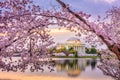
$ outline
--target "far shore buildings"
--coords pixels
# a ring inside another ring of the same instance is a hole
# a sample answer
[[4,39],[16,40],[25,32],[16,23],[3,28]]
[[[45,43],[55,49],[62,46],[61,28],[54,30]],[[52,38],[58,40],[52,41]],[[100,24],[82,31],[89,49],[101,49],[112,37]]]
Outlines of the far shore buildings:
[[85,44],[83,44],[80,40],[80,39],[73,37],[69,38],[65,43],[58,43],[57,45],[57,49],[59,49],[63,47],[66,47],[64,48],[69,49],[71,47],[75,50],[77,51],[78,55],[85,54]]

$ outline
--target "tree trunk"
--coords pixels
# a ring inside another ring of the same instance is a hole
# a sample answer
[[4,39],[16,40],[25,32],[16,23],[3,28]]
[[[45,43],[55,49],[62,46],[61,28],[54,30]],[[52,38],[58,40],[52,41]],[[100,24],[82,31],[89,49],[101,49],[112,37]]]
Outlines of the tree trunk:
[[115,53],[118,59],[120,60],[120,53],[119,49],[115,44],[110,50]]

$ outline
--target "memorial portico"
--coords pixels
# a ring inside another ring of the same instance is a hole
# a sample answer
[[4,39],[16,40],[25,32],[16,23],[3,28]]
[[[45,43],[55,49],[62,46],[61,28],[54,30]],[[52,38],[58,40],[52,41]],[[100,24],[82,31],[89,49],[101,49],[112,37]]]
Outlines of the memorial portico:
[[67,43],[61,43],[63,44],[60,43],[56,46],[60,48],[61,47],[66,47],[66,49],[69,49],[71,47],[78,52],[78,56],[80,54],[85,54],[85,44],[84,44],[77,38],[73,37],[69,39],[65,42]]

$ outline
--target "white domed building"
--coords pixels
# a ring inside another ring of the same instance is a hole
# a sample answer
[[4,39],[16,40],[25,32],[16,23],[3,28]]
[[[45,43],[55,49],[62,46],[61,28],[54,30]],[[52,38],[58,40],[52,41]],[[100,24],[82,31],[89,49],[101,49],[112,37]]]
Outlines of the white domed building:
[[83,54],[85,54],[85,44],[83,44],[80,40],[80,39],[73,37],[69,38],[66,42],[67,43],[59,43],[57,46],[57,48],[67,47],[65,48],[68,49],[71,47],[74,47],[72,48],[78,52],[78,55]]

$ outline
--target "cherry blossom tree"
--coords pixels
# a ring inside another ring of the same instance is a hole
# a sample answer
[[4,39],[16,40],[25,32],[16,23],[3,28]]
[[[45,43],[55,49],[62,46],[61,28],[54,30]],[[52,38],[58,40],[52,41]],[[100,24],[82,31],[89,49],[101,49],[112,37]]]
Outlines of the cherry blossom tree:
[[[84,14],[82,15],[77,12],[71,10],[69,6],[69,5],[66,4],[60,0],[56,0],[62,7],[65,11],[72,15],[74,18],[70,19],[70,20],[74,20],[71,22],[73,22],[78,24],[76,33],[80,34],[81,32],[86,34],[88,35],[88,37],[86,38],[88,41],[89,42],[93,41],[96,36],[99,37],[96,39],[99,39],[94,41],[97,42],[97,41],[103,44],[104,42],[108,48],[108,50],[103,50],[102,53],[104,53],[101,59],[101,65],[98,66],[103,72],[105,75],[108,75],[112,77],[117,80],[119,80],[120,78],[120,64],[119,66],[120,62],[120,40],[119,42],[120,36],[120,8],[114,7],[110,10],[108,11],[106,16],[104,20],[101,21],[100,19],[100,15],[98,18],[99,18],[96,22],[92,22],[88,21],[89,16],[88,14],[86,19],[86,14]],[[110,53],[115,54],[117,56],[117,60],[114,56],[114,59],[112,54],[112,57]],[[88,32],[92,32],[91,33],[89,36]],[[71,30],[73,30],[71,26],[70,29]],[[69,18],[65,19],[68,20],[69,22],[69,19]],[[76,18],[77,19],[73,19],[75,18]],[[87,30],[87,33],[86,32]]]
[[[21,52],[23,52],[27,50],[30,54],[32,51],[31,51],[33,47],[39,48],[40,51],[42,48],[42,53],[46,53],[46,50],[43,49],[45,49],[51,44],[53,43],[51,36],[47,33],[49,33],[48,26],[49,24],[50,26],[51,22],[49,22],[49,17],[44,17],[39,15],[35,15],[36,13],[40,13],[40,7],[33,4],[31,0],[5,0],[0,2],[0,8],[2,9],[0,13],[0,34],[3,34],[0,37],[0,54],[3,55],[7,54],[7,51],[9,55],[10,54],[10,50],[13,50],[11,51],[12,53],[16,50],[13,49],[21,49]],[[34,41],[35,44],[30,44],[31,40]],[[28,47],[31,46],[32,48]],[[25,48],[26,45],[26,50]],[[44,11],[43,12],[44,14]],[[41,49],[40,48],[41,46]]]
[[[61,5],[61,9],[55,11],[53,10],[44,10],[37,5],[32,2],[32,0],[3,0],[5,1],[0,1],[0,67],[5,69],[10,68],[7,70],[21,69],[21,68],[25,69],[28,64],[32,64],[31,70],[35,70],[33,68],[37,69],[37,68],[41,69],[38,65],[37,63],[41,63],[39,60],[42,56],[44,54],[47,56],[48,47],[53,43],[52,38],[49,34],[49,30],[48,26],[50,25],[54,25],[63,26],[70,30],[75,32],[79,36],[82,34],[88,35],[88,37],[86,37],[86,41],[91,42],[91,41],[96,42],[105,43],[107,46],[110,52],[116,54],[117,58],[120,60],[120,12],[120,8],[115,7],[107,12],[107,15],[104,21],[98,20],[95,21],[97,22],[92,22],[89,20],[90,14],[87,14],[81,11],[79,12],[71,10],[69,4],[65,4],[62,0],[55,0]],[[18,60],[18,65],[11,65],[11,56],[13,56],[13,53],[17,53],[17,52],[21,54],[21,59],[23,60]],[[4,61],[3,61],[2,57],[10,57],[10,61],[6,64],[6,60]],[[109,22],[105,22],[105,20],[109,20]],[[97,39],[93,39],[97,37]],[[90,35],[87,34],[90,33]],[[13,68],[11,67],[14,66]]]
[[[63,10],[63,11],[67,16],[64,15],[64,18],[66,19],[63,19],[68,21],[74,23],[68,27],[72,30],[73,30],[74,27],[77,27],[77,31],[76,31],[78,34],[78,36],[81,32],[86,34],[88,31],[92,33],[87,39],[89,40],[89,42],[94,39],[97,35],[98,39],[99,40],[95,40],[97,41],[105,43],[110,51],[114,53],[118,58],[120,61],[120,25],[119,27],[120,23],[120,17],[119,19],[120,15],[120,8],[118,8],[114,7],[114,8],[108,11],[105,19],[110,21],[108,22],[110,23],[106,22],[104,21],[106,20],[100,21],[100,19],[96,20],[96,22],[90,22],[88,18],[91,16],[89,15],[88,15],[82,12],[76,12],[71,10],[68,4],[66,4],[61,0],[56,0],[61,6]],[[78,25],[75,25],[76,24]]]
[[[32,65],[31,66],[30,70],[32,71],[35,69],[40,70],[44,70],[38,65],[45,65],[42,63],[46,63],[46,61],[41,62],[39,59],[43,58],[48,57],[47,52],[50,45],[54,43],[53,42],[52,38],[49,34],[49,32],[48,25],[52,25],[54,23],[51,21],[51,17],[41,16],[48,13],[48,11],[41,10],[39,6],[32,4],[34,3],[30,0],[2,0],[4,1],[0,1],[0,69],[1,67],[3,71],[19,71],[17,70],[23,71],[27,69],[28,65]],[[15,60],[11,58],[16,54],[14,53],[21,55],[20,59]],[[48,68],[52,70],[49,64]]]
[[[120,67],[119,60],[115,60],[117,59],[113,58],[112,59],[113,55],[109,56],[110,57],[112,58],[110,59],[109,60],[108,56],[107,54],[106,57],[108,59],[103,59],[102,58],[101,63],[98,67],[100,69],[101,69],[104,74],[105,75],[113,77],[115,80],[119,80],[120,78]],[[105,58],[105,57],[104,56],[104,58]]]

